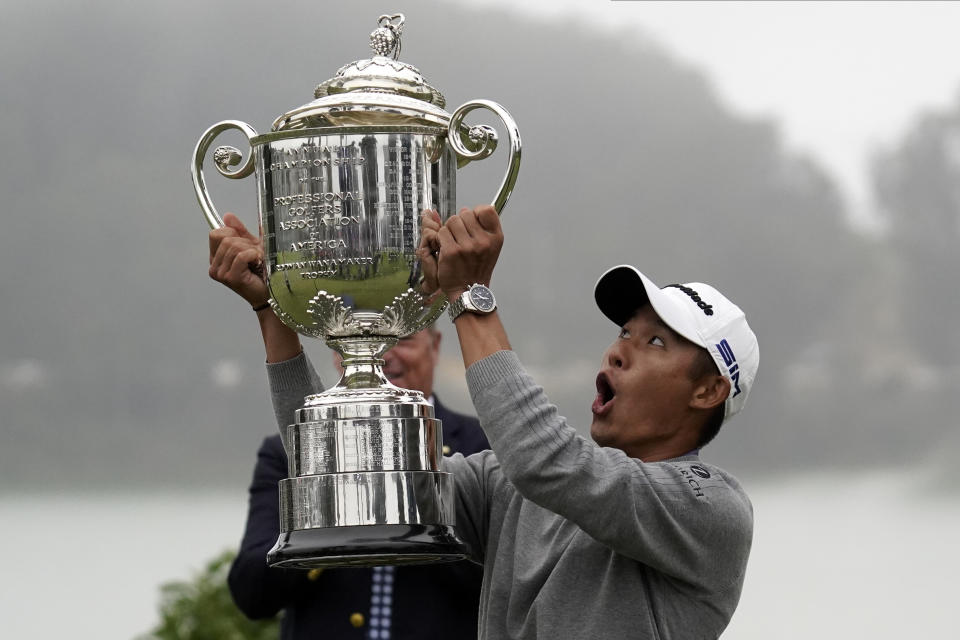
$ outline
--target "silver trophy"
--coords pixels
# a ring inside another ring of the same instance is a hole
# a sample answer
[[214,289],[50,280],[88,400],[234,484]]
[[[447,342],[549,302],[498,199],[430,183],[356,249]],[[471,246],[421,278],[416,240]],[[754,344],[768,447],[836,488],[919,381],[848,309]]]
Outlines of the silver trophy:
[[382,373],[383,354],[401,338],[423,329],[441,314],[448,303],[442,293],[424,290],[417,252],[422,210],[436,209],[444,222],[456,209],[456,171],[461,165],[490,156],[497,146],[497,132],[489,126],[465,126],[463,117],[477,109],[491,110],[502,120],[510,141],[508,168],[492,205],[500,212],[511,195],[520,165],[520,138],[515,122],[502,106],[487,100],[472,100],[448,115],[443,97],[413,66],[397,61],[404,16],[380,16],[370,42],[377,56],[348,64],[316,88],[314,101],[279,116],[269,133],[261,135],[244,122],[229,120],[212,125],[201,137],[192,157],[192,177],[199,203],[211,228],[224,226],[207,192],[202,167],[210,145],[222,132],[238,128],[250,141],[246,159],[236,147],[218,146],[212,155],[219,174],[235,180],[256,173],[264,251],[264,267],[274,313],[300,334],[321,338],[342,356],[343,376],[333,388],[307,399],[281,434],[289,460],[289,477],[280,483],[281,535],[268,556],[270,566],[298,567],[423,563],[460,560],[467,550],[455,531],[453,477],[441,471],[442,428],[422,393],[393,386]]

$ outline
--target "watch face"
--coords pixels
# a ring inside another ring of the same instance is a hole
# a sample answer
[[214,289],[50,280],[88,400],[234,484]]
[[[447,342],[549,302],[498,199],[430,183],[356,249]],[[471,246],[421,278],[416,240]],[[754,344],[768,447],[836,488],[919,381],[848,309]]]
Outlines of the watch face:
[[496,305],[494,297],[491,291],[486,287],[481,285],[472,287],[469,292],[471,302],[479,311],[486,312],[492,311]]

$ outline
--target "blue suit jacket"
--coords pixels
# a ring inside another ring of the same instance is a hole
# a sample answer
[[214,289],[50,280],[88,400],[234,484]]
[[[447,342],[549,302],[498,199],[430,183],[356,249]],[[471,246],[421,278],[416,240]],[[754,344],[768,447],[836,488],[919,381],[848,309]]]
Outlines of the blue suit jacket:
[[[228,581],[233,599],[244,614],[253,619],[272,617],[284,608],[281,636],[283,640],[307,638],[318,640],[362,639],[366,636],[370,605],[372,574],[371,569],[335,568],[313,573],[302,570],[268,568],[265,556],[279,536],[279,511],[278,482],[287,477],[288,462],[279,434],[266,438],[260,448],[250,490],[247,522],[240,549],[230,571]],[[395,567],[391,640],[446,640],[476,637],[482,567],[467,561],[448,564]],[[449,411],[436,401],[434,414],[442,421],[443,443],[453,451],[468,455],[490,447],[475,418]],[[365,623],[358,627],[353,624],[359,620],[358,612]]]

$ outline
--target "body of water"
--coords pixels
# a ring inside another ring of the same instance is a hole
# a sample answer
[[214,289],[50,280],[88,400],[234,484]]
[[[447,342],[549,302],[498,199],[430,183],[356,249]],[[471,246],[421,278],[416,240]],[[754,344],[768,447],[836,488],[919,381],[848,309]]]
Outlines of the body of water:
[[[747,487],[754,503],[756,522],[754,546],[741,604],[723,639],[728,640],[807,640],[811,638],[882,639],[952,636],[960,557],[953,544],[960,536],[960,496],[933,493],[911,476],[871,474],[807,476]],[[217,553],[240,542],[247,498],[241,490],[235,493],[186,493],[91,495],[8,495],[0,497],[0,536],[6,553],[0,574],[0,638],[130,639],[155,625],[160,583],[189,578]]]

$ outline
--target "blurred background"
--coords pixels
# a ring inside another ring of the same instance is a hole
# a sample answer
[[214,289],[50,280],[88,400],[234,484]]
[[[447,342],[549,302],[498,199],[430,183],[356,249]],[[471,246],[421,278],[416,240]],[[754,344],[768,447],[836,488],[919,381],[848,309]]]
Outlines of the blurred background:
[[[723,638],[903,638],[949,632],[960,564],[960,480],[954,470],[960,435],[954,423],[960,390],[960,338],[957,334],[960,215],[960,5],[949,3],[696,3],[484,0],[322,3],[303,0],[136,3],[0,0],[0,143],[3,153],[0,249],[0,536],[5,556],[0,575],[0,637],[132,638],[155,625],[160,583],[186,578],[240,539],[256,447],[274,428],[255,317],[243,301],[207,278],[207,230],[189,181],[188,160],[201,133],[216,121],[239,118],[264,133],[277,115],[311,100],[313,88],[349,61],[371,56],[366,40],[380,13],[406,13],[402,60],[419,68],[453,108],[472,98],[496,99],[513,114],[523,137],[523,167],[503,219],[508,240],[493,285],[515,348],[570,421],[586,428],[600,353],[617,333],[592,304],[592,284],[611,264],[634,263],[661,284],[701,279],[717,286],[746,310],[764,354],[751,402],[702,455],[740,477],[755,503],[756,540],[741,605]],[[461,205],[491,200],[507,161],[499,154],[464,169],[457,180]],[[445,345],[437,391],[449,406],[471,412],[455,335],[444,321]],[[228,181],[207,168],[214,202],[256,224],[255,181]],[[332,383],[327,349],[315,340],[306,347]]]

